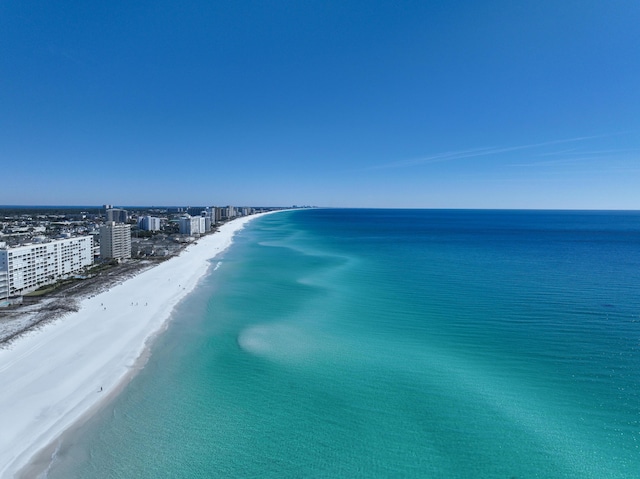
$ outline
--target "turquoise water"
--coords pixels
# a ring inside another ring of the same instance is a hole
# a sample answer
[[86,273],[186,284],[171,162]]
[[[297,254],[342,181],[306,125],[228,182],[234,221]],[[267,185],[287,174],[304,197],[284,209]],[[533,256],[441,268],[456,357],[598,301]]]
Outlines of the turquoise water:
[[617,212],[538,212],[390,210],[302,210],[270,215],[251,222],[221,259],[219,266],[176,311],[169,329],[156,343],[149,363],[116,400],[61,447],[49,478],[405,477],[444,478],[640,478],[640,214]]

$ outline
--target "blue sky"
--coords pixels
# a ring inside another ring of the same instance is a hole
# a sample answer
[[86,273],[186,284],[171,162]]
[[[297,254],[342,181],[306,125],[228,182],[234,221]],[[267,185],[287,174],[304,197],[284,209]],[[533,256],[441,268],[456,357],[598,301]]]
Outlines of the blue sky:
[[640,1],[501,1],[242,1],[38,2],[0,2],[0,204],[237,205],[310,205],[357,207],[640,209]]

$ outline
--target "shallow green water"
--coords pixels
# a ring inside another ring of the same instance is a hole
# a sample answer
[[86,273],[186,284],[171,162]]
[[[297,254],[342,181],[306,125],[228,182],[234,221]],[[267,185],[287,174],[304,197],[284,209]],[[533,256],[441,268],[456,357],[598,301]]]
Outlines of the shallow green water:
[[636,213],[599,213],[379,210],[308,210],[267,216],[250,223],[200,287],[176,309],[171,326],[155,346],[149,363],[117,400],[60,448],[48,476],[52,478],[366,477],[501,478],[640,478],[640,215]]

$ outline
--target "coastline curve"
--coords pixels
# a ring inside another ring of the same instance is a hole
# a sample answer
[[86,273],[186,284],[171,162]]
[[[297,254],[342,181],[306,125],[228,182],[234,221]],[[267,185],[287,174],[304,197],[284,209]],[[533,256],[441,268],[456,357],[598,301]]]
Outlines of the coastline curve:
[[25,334],[7,348],[0,351],[0,383],[4,384],[0,404],[0,478],[33,477],[34,469],[44,472],[54,450],[62,435],[92,414],[121,391],[146,361],[152,341],[164,331],[176,305],[195,288],[198,283],[214,265],[211,261],[232,244],[234,235],[250,221],[271,212],[239,218],[223,225],[218,232],[204,237],[186,248],[180,255],[143,272],[94,297],[82,301],[78,311],[45,325],[42,329]]

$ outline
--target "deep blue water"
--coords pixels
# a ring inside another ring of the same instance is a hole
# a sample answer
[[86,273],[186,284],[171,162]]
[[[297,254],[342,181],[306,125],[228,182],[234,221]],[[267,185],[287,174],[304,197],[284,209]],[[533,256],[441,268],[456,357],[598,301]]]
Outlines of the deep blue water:
[[636,212],[583,212],[419,210],[316,210],[283,212],[257,219],[241,232],[218,266],[175,312],[169,330],[155,344],[149,364],[111,405],[98,415],[62,447],[49,478],[365,477],[488,478],[640,478],[640,214]]

